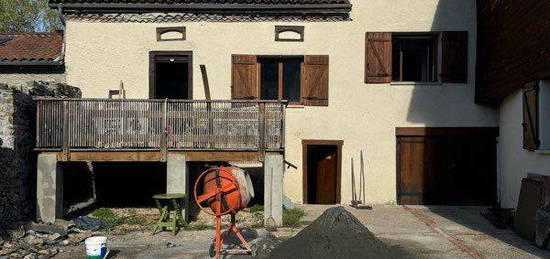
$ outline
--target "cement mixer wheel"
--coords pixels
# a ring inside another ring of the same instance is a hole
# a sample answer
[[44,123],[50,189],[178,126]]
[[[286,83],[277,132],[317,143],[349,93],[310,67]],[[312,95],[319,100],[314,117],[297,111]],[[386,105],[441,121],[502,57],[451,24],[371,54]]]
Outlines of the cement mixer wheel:
[[[219,167],[213,167],[203,172],[197,179],[194,186],[194,195],[196,203],[201,210],[210,215],[217,216],[221,216],[229,214],[233,214],[237,213],[231,207],[225,206],[229,208],[223,212],[221,207],[219,209],[220,213],[215,213],[212,209],[208,210],[202,205],[205,202],[211,201],[212,198],[219,201],[220,206],[225,203],[224,199],[223,194],[238,190],[238,183],[233,179],[224,176],[218,175],[214,178],[208,181],[217,181],[217,185],[218,189],[216,191],[207,193],[206,194],[198,195],[198,189],[199,183],[207,183],[203,180],[207,174],[220,169]],[[220,182],[220,178],[231,182],[222,186]]]

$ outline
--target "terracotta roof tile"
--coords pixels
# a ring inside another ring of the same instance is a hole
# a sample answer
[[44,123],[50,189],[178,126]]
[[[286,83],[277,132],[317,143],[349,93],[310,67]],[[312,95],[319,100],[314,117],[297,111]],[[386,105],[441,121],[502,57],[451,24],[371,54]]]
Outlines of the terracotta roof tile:
[[0,33],[0,62],[19,61],[53,61],[59,58],[61,55],[63,41],[63,37],[61,33]]

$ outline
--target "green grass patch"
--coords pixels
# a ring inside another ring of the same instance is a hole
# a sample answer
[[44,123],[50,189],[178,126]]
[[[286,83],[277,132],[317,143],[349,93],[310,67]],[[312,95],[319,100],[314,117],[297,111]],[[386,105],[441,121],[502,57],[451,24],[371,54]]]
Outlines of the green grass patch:
[[251,207],[250,208],[250,212],[254,213],[259,212],[263,212],[264,210],[264,206],[260,205],[255,205]]
[[108,228],[112,228],[117,226],[123,223],[124,219],[112,211],[111,209],[107,208],[100,208],[96,210],[91,214],[91,215],[106,222],[108,226]]
[[302,209],[296,208],[292,208],[294,209],[287,210],[283,210],[283,226],[286,227],[294,227],[298,226],[299,221],[307,214]]
[[147,221],[144,217],[139,215],[135,209],[128,209],[128,215],[120,215],[116,213],[110,208],[99,208],[91,213],[91,216],[102,220],[106,222],[109,229],[116,227],[123,224],[145,226],[149,225]]
[[150,225],[144,217],[140,215],[138,215],[137,211],[134,209],[132,208],[128,210],[128,215],[123,218],[123,222],[124,224],[133,225],[145,226]]

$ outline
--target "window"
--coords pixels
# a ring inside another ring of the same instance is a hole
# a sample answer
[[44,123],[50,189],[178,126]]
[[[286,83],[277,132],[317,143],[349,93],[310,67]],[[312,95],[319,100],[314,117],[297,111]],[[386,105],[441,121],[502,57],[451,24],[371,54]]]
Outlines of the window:
[[468,83],[468,31],[445,31],[444,32],[408,33],[380,32],[367,32],[365,39],[365,83],[388,83],[395,81],[431,82],[456,83]]
[[231,95],[233,99],[287,100],[291,103],[307,106],[329,106],[329,55],[283,56],[258,56],[254,55],[232,54],[232,73]]
[[392,64],[393,66],[392,81],[398,81],[432,82],[436,81],[436,55],[437,51],[436,44],[436,35],[395,35],[394,33],[392,41]]
[[291,103],[301,103],[301,65],[303,61],[303,58],[259,58],[258,61],[261,67],[260,94],[261,99],[266,100],[287,100]]
[[544,150],[550,150],[550,80],[543,80],[539,82],[540,87],[539,102],[538,101],[539,107],[538,109],[539,113],[539,123],[540,145],[539,149]]

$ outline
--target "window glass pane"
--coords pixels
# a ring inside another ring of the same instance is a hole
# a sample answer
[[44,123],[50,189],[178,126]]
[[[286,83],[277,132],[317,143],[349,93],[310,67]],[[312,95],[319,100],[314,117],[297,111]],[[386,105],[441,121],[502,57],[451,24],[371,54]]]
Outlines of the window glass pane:
[[435,69],[434,64],[434,40],[432,36],[426,38],[426,36],[402,36],[400,37],[394,38],[393,47],[393,74],[392,76],[394,81],[421,81],[419,82],[433,81]]
[[284,72],[283,79],[284,77],[283,99],[287,100],[290,102],[300,102],[300,85],[301,83],[300,79],[301,75],[301,62],[298,60],[289,60],[284,62]]
[[278,100],[278,75],[279,71],[278,66],[278,62],[274,60],[264,60],[260,61],[261,65],[261,99],[266,100]]

